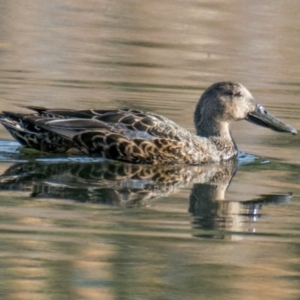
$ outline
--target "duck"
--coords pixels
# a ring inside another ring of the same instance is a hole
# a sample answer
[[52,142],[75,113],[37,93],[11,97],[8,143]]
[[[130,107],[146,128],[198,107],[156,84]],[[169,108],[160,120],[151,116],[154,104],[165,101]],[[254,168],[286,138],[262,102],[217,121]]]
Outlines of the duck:
[[100,110],[92,109],[88,110],[56,109],[34,106],[23,106],[34,112],[26,114],[4,111],[0,114],[0,122],[22,146],[49,153],[59,153],[94,156],[136,164],[173,164],[196,165],[226,161],[236,158],[239,152],[230,130],[230,124],[235,121],[246,120],[250,122],[276,131],[297,134],[297,130],[269,113],[263,106],[256,102],[250,92],[240,83],[226,81],[213,84],[204,91],[195,107],[194,118],[196,134],[191,133],[171,120],[158,114],[132,109]]

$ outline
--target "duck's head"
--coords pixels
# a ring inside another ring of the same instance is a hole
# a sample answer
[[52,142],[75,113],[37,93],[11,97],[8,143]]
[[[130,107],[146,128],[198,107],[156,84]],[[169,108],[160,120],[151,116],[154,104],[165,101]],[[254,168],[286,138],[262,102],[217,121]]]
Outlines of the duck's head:
[[195,112],[194,119],[198,135],[206,136],[218,134],[219,131],[224,127],[228,128],[228,124],[234,121],[242,120],[244,119],[255,124],[281,132],[288,132],[293,134],[297,134],[297,130],[294,128],[278,119],[266,111],[263,106],[255,102],[250,92],[242,85],[238,83],[228,82],[218,82],[209,87],[202,95],[197,105]]

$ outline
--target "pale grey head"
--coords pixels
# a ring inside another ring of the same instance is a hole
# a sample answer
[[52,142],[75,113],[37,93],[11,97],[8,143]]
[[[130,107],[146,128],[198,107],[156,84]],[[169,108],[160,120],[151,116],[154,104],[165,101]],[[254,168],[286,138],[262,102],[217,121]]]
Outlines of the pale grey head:
[[218,137],[231,138],[229,130],[229,124],[234,121],[242,120],[244,119],[258,125],[269,128],[276,131],[284,132],[288,132],[293,134],[297,134],[297,130],[289,125],[281,121],[266,111],[260,104],[256,103],[250,92],[241,84],[232,82],[219,82],[210,86],[202,95],[196,107],[194,116],[194,120],[197,132],[197,135],[205,137]]

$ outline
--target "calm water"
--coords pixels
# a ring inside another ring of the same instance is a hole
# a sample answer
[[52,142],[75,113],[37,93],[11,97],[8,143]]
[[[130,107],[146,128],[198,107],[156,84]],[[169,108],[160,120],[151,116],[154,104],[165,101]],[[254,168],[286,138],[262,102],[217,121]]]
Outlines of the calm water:
[[[240,149],[255,156],[241,156],[238,162],[230,164],[183,168],[135,166],[100,160],[60,157],[30,156],[18,152],[18,146],[1,126],[0,131],[0,299],[265,299],[300,299],[300,178],[299,137],[272,132],[245,122],[232,125],[233,134]],[[199,96],[211,83],[222,80],[236,80],[248,87],[256,99],[273,113],[300,130],[300,63],[299,59],[300,5],[297,1],[147,1],[126,0],[82,1],[0,1],[0,110],[25,110],[19,105],[36,105],[53,107],[96,108],[133,107],[162,114],[193,131],[192,115]]]

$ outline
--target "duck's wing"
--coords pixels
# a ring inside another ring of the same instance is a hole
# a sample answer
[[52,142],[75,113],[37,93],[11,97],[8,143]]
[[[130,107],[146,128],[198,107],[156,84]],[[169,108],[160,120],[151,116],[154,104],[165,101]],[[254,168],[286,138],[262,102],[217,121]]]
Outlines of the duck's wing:
[[189,163],[186,159],[186,155],[184,148],[189,149],[193,139],[192,135],[184,129],[168,119],[155,114],[134,110],[83,110],[79,111],[69,110],[51,110],[34,107],[36,113],[27,115],[4,112],[0,118],[0,122],[9,130],[13,137],[23,144],[36,149],[48,152],[73,152],[74,147],[83,153],[100,156],[113,159],[137,163],[154,163],[158,162],[169,163]]
[[184,149],[186,142],[168,138],[162,136],[155,136],[145,131],[128,129],[123,123],[110,123],[101,121],[94,119],[59,119],[55,120],[47,118],[31,117],[27,117],[40,128],[64,139],[77,146],[80,152],[90,155],[96,155],[102,157],[135,163],[149,164],[162,163],[186,163]]
[[[151,112],[146,112],[138,110],[132,109],[106,110],[82,110],[60,109],[50,109],[42,107],[32,106],[26,106],[26,108],[33,110],[40,116],[49,118],[60,119],[92,119],[100,121],[113,127],[125,126],[128,130],[135,131],[144,132],[152,136],[164,138],[178,141],[189,140],[191,136],[189,132],[167,118]],[[86,129],[83,125],[82,130]]]

